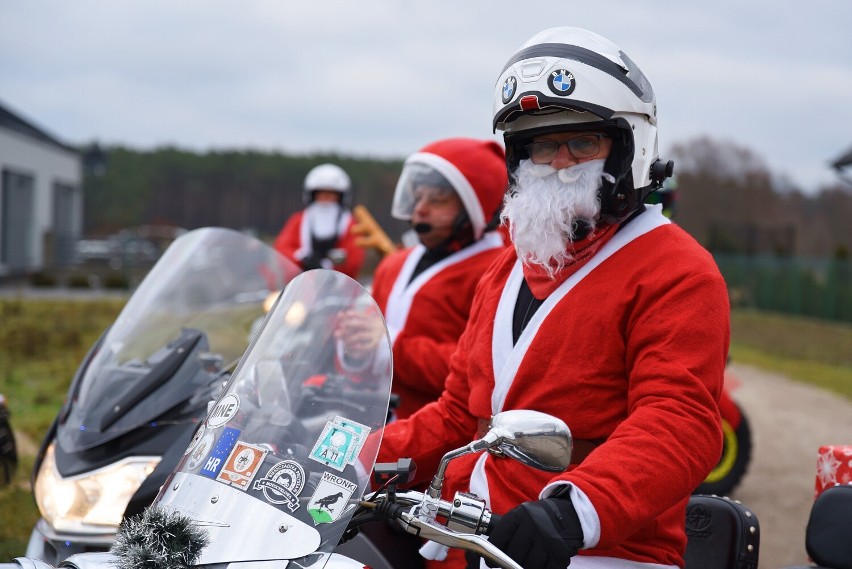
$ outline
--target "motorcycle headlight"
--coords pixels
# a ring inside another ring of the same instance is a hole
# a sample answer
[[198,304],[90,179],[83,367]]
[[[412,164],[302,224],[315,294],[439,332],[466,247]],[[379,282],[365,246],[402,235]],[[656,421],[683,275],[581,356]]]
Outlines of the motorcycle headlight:
[[54,443],[47,450],[35,481],[34,493],[37,504],[42,516],[55,530],[79,533],[98,534],[117,530],[129,501],[145,479],[151,474],[160,461],[161,457],[129,457],[101,469],[75,476],[64,478],[56,469]]

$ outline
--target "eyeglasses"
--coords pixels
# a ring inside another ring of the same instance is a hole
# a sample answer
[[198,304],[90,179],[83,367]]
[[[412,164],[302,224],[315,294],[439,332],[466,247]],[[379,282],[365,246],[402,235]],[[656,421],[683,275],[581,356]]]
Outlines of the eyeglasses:
[[601,147],[600,139],[609,137],[602,134],[586,134],[564,141],[559,142],[555,141],[545,141],[528,143],[525,147],[533,163],[538,164],[549,164],[555,159],[561,146],[565,145],[568,149],[569,153],[576,159],[582,159],[595,157],[600,153]]
[[425,203],[432,207],[440,207],[454,202],[456,192],[450,188],[440,186],[420,185],[414,191],[412,195],[415,205],[425,200]]

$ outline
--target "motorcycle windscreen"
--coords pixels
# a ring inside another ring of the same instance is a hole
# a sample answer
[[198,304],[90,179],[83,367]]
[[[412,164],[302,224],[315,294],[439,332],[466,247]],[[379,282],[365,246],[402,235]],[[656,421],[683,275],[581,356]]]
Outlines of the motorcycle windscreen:
[[257,239],[229,229],[205,228],[184,234],[169,247],[136,290],[97,348],[88,365],[71,387],[66,405],[60,415],[57,434],[58,442],[66,452],[75,452],[103,444],[131,430],[147,425],[187,422],[202,415],[207,402],[216,397],[226,378],[222,377],[228,366],[242,356],[252,336],[265,316],[264,301],[272,293],[277,294],[299,270],[294,264]]
[[221,398],[215,403],[170,479],[164,485],[153,506],[176,510],[192,518],[208,535],[209,543],[202,552],[198,564],[306,558],[300,565],[311,564],[335,547],[366,488],[388,412],[392,370],[391,342],[381,312],[370,295],[359,283],[338,272],[312,269],[290,282],[241,362]]

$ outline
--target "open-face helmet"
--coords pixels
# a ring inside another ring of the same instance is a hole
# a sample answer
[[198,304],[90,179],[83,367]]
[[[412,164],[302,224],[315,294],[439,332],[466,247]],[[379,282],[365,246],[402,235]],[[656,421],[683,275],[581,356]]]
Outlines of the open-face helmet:
[[304,182],[303,201],[307,204],[313,202],[313,192],[323,190],[336,192],[342,195],[340,199],[341,203],[347,203],[351,188],[351,181],[347,173],[341,168],[335,164],[326,163],[317,166],[310,170],[306,176]]
[[504,132],[508,168],[511,174],[521,160],[529,157],[525,147],[536,136],[554,132],[600,130],[613,138],[613,145],[603,170],[615,178],[615,182],[604,181],[600,191],[602,220],[611,222],[623,219],[638,208],[648,193],[673,172],[673,162],[660,162],[658,151],[656,100],[650,83],[635,63],[612,42],[594,33],[579,28],[559,27],[540,32],[525,43],[507,62],[496,83],[493,104],[493,128]]
[[410,221],[416,204],[415,191],[419,186],[430,186],[456,192],[463,205],[464,211],[454,224],[460,229],[469,222],[474,240],[481,238],[484,232],[495,227],[499,221],[498,214],[507,187],[508,179],[505,164],[505,153],[497,142],[467,138],[450,138],[431,143],[406,159],[395,190],[391,213],[395,218]]

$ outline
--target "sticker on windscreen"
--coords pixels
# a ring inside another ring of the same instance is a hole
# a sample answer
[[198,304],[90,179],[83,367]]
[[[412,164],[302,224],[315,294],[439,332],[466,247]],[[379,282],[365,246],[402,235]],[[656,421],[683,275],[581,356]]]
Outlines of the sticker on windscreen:
[[350,449],[350,455],[346,459],[346,464],[354,464],[358,456],[366,441],[371,429],[365,425],[356,422],[339,416],[336,416],[333,423],[342,427],[355,431],[358,436],[355,444]]
[[355,483],[329,472],[323,472],[322,477],[308,504],[307,508],[316,525],[324,523],[330,523],[338,519],[346,509],[349,500],[358,487]]
[[241,431],[238,429],[225,427],[223,431],[211,453],[207,457],[199,473],[204,476],[215,479],[235,445],[239,436]]
[[195,470],[201,463],[205,456],[209,453],[213,446],[215,439],[215,434],[212,432],[207,432],[195,445],[188,457],[186,467],[189,470]]
[[240,402],[239,398],[236,394],[230,393],[217,402],[207,419],[207,426],[211,428],[217,428],[225,424],[235,416],[240,406]]
[[216,479],[246,491],[256,474],[268,451],[267,449],[240,441],[238,441],[229,456]]
[[272,466],[262,478],[255,481],[252,487],[253,490],[261,490],[266,500],[272,504],[285,505],[292,512],[299,508],[298,497],[304,487],[305,475],[303,468],[297,462],[290,460],[284,460]]
[[204,424],[202,423],[198,428],[184,453],[184,456],[188,455],[198,444],[204,435],[206,431]]
[[343,471],[348,464],[353,464],[365,442],[369,429],[357,423],[347,422],[337,423],[342,418],[336,417],[334,422],[327,422],[319,438],[313,448],[309,456],[312,459],[338,471]]

